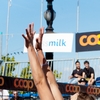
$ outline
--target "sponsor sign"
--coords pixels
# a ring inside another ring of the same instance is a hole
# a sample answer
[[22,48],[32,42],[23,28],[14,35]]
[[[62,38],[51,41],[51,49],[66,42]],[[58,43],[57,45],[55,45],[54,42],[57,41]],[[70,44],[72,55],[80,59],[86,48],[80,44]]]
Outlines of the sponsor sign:
[[83,33],[77,33],[76,36],[76,52],[87,51],[91,51],[100,50],[100,32],[87,32]]
[[14,78],[10,77],[0,76],[0,89],[6,89],[11,90],[15,90],[28,91],[37,91],[35,85],[34,86],[34,81],[33,80],[18,78]]
[[[73,33],[69,33],[63,34],[65,33],[56,34],[58,33],[54,34],[48,33],[50,34],[44,34],[42,44],[43,52],[72,52],[73,37]],[[35,45],[36,41],[35,41],[38,36],[38,34],[35,34],[33,43],[35,47]],[[25,46],[24,44],[24,51],[26,54],[27,50]]]
[[14,78],[14,86],[15,88],[19,88],[23,89],[23,88],[28,90],[28,91],[32,89],[34,86],[33,80],[29,80],[21,79],[16,78],[15,80]]
[[[32,79],[28,79],[16,78],[1,76],[0,77],[0,89],[14,90],[27,91],[37,92],[37,90],[34,84],[34,81]],[[80,85],[82,86],[72,84],[60,83],[58,83],[59,89],[62,94],[73,94],[78,92],[81,91],[87,92],[89,94],[96,95],[94,96],[100,97],[100,87],[97,87],[93,86],[95,87],[91,86],[84,86]]]
[[96,96],[100,96],[100,86],[99,88],[97,87],[90,86],[86,87],[87,86],[81,86],[69,84],[66,85],[66,90],[64,90],[68,93],[77,93],[81,91],[83,91],[89,94],[95,95]]

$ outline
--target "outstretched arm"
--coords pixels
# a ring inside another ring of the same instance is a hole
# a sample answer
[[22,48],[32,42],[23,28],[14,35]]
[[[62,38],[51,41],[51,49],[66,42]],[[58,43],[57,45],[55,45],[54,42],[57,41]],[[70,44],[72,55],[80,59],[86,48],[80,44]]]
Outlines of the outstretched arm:
[[91,80],[94,79],[94,73],[91,73],[91,79],[90,77]]
[[83,72],[82,77],[83,78],[85,78],[85,72]]
[[40,63],[42,66],[42,68],[47,79],[47,81],[49,85],[55,100],[63,100],[63,98],[60,92],[57,84],[54,76],[53,73],[50,68],[49,65],[48,65],[43,53],[42,48],[42,39],[44,31],[43,27],[42,29],[41,27],[39,36],[36,40],[36,47],[35,47],[37,51],[38,58],[40,62]]
[[[42,70],[36,54],[35,50],[33,46],[33,40],[35,32],[33,30],[34,25],[32,23],[27,30],[26,28],[26,35],[28,36],[22,35],[24,37],[26,46],[27,47],[29,59],[32,72],[32,75],[34,79],[34,82],[36,86],[38,92],[41,100],[54,100],[54,99],[50,90],[46,82],[46,80],[44,74]],[[44,95],[45,94],[47,95]]]

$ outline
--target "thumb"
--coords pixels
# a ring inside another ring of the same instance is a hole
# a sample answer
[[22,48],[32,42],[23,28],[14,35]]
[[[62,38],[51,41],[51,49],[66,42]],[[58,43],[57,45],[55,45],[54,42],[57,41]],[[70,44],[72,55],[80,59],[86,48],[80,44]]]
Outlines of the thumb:
[[36,40],[37,44],[39,42],[37,37]]

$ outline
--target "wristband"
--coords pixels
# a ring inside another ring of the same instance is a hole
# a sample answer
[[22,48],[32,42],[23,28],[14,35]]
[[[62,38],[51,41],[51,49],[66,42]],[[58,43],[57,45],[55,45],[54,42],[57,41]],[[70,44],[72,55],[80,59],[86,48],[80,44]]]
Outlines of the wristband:
[[42,52],[42,49],[36,49],[37,52],[41,50]]
[[48,66],[48,62],[46,62],[40,66],[43,66],[41,67]]

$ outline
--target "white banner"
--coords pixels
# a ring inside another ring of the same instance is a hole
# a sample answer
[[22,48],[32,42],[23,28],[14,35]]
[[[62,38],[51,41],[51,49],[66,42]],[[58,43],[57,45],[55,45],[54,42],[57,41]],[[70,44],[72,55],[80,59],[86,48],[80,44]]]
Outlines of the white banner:
[[[72,52],[73,38],[74,34],[72,33],[59,33],[61,34],[54,33],[50,33],[48,34],[49,33],[43,35],[42,47],[43,51],[44,52]],[[35,34],[33,44],[34,42],[34,47],[36,42],[37,41],[35,41],[38,36],[38,34]],[[27,48],[25,47],[25,43],[24,46],[24,53],[28,52],[27,51]]]

